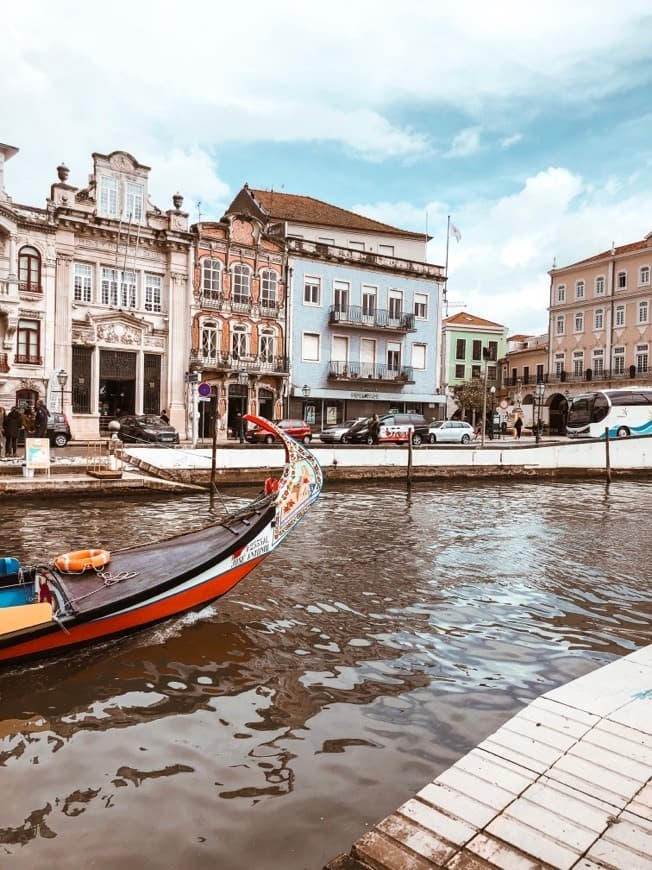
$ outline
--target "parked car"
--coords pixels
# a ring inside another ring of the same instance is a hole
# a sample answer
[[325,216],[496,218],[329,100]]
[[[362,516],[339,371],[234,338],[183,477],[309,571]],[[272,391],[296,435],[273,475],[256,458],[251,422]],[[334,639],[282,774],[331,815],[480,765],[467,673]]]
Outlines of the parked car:
[[[427,429],[427,423],[423,415],[411,413],[397,413],[395,414],[387,414],[380,416],[379,443],[407,443],[410,430],[419,427]],[[359,421],[345,434],[343,439],[345,443],[372,443],[372,439],[369,433],[369,425],[372,418],[368,417]],[[415,440],[413,435],[413,443],[420,444],[422,440]]]
[[[273,421],[275,425],[282,429],[289,435],[297,441],[301,441],[305,444],[309,444],[312,436],[311,426],[303,420],[291,419],[283,419],[285,420]],[[264,429],[257,427],[245,431],[245,437],[248,442],[253,443],[265,443],[269,444],[281,440]]]
[[131,415],[119,418],[120,428],[118,435],[120,439],[126,443],[145,443],[149,442],[175,444],[179,444],[179,435],[175,428],[169,424],[164,423],[158,415],[145,415],[135,416]]
[[[53,413],[48,417],[47,434],[51,446],[60,447],[64,447],[71,439],[71,432],[68,420],[64,414],[58,413]],[[24,444],[25,440],[25,430],[21,429],[18,436],[17,443]]]
[[[413,443],[420,443],[426,441],[431,444],[438,443],[456,443],[467,444],[475,439],[475,432],[472,426],[467,422],[455,420],[437,421],[433,422],[425,429],[420,428],[415,431],[414,439]],[[421,440],[416,441],[417,437]]]
[[334,426],[325,429],[318,435],[322,443],[344,443],[349,432],[356,424],[362,420],[366,420],[368,418],[357,418],[355,419],[346,421]]

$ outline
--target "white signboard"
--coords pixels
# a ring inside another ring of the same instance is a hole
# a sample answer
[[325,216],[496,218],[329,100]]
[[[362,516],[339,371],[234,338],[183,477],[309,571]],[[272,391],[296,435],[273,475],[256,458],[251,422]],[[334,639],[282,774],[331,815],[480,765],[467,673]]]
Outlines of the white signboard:
[[44,469],[49,470],[50,466],[50,443],[48,438],[27,438],[25,444],[25,467],[33,469]]

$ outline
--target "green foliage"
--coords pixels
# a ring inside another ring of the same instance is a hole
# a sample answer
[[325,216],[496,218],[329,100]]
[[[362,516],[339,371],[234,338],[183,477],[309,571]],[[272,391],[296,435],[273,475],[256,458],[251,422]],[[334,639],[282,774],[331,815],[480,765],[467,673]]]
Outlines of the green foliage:
[[480,379],[476,378],[454,387],[454,396],[457,403],[463,412],[471,410],[482,413],[483,404],[483,384]]

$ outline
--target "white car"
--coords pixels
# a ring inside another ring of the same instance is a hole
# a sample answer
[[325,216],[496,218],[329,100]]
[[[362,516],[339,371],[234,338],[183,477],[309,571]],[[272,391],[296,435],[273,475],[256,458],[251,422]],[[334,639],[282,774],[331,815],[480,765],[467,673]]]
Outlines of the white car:
[[365,419],[363,416],[355,419],[343,422],[340,424],[326,429],[319,433],[319,438],[322,443],[344,443],[350,429],[358,422]]
[[475,439],[475,433],[473,428],[468,422],[453,420],[448,421],[438,421],[430,424],[428,431],[428,440],[430,444],[439,443],[455,443],[468,444]]

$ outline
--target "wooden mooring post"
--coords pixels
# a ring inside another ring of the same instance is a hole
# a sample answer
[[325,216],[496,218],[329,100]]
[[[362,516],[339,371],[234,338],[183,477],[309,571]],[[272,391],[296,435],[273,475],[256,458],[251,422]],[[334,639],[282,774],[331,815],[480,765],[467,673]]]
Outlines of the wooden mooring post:
[[605,450],[606,472],[606,478],[607,484],[611,482],[610,452],[610,445],[609,430],[607,426],[605,429]]
[[407,473],[407,481],[410,485],[412,478],[413,449],[412,439],[414,430],[411,426],[408,431],[408,450]]

